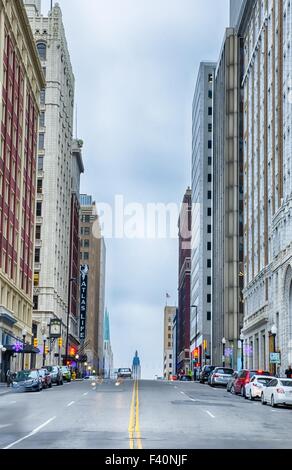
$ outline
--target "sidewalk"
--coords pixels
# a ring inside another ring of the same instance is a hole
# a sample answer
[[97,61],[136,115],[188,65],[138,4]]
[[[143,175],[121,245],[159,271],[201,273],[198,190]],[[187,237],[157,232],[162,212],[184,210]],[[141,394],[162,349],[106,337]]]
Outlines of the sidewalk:
[[3,383],[0,383],[0,396],[2,396],[12,393],[12,387],[7,388],[7,384]]

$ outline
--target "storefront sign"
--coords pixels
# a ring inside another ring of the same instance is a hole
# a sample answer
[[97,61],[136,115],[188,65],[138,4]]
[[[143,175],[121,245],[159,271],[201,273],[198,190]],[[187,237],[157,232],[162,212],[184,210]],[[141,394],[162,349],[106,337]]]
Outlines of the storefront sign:
[[87,265],[82,265],[80,268],[80,340],[85,340],[86,334],[86,326],[87,306],[87,298],[88,282],[88,278],[89,266]]

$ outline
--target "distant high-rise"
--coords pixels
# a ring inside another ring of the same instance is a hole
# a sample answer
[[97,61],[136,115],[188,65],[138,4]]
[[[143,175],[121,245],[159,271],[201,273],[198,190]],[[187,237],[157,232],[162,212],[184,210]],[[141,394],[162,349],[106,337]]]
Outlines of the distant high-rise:
[[81,204],[80,235],[81,240],[80,255],[80,265],[88,265],[89,269],[88,276],[88,297],[86,327],[86,338],[83,346],[84,351],[88,358],[88,363],[101,375],[103,371],[104,333],[105,292],[105,277],[106,251],[104,239],[101,235],[100,226],[96,208],[96,204],[92,200],[91,196],[81,195]]
[[[62,18],[62,11],[57,3],[46,17],[41,14],[41,2],[36,0],[26,0],[25,4],[36,45],[46,80],[46,87],[42,89],[40,102],[41,108],[39,127],[37,180],[36,221],[36,241],[34,275],[34,299],[33,327],[41,345],[43,335],[49,336],[49,326],[51,319],[59,319],[62,323],[63,351],[66,343],[67,329],[68,294],[70,271],[70,242],[71,212],[72,144],[74,101],[74,78]],[[46,360],[50,363],[56,363],[58,359],[58,343],[51,343],[50,353]],[[40,356],[36,365],[39,367],[43,362]]]
[[179,219],[179,261],[178,284],[178,309],[176,321],[176,339],[177,339],[174,350],[177,351],[177,357],[175,357],[173,363],[177,371],[183,371],[188,372],[191,366],[190,359],[190,313],[191,275],[191,233],[192,225],[191,221],[192,213],[192,192],[190,188],[188,188],[184,196]]
[[210,361],[211,343],[212,297],[212,211],[213,187],[213,87],[216,63],[202,62],[200,65],[193,102],[193,113],[192,118],[193,122],[192,167],[192,230],[191,293],[191,319],[190,332],[191,354],[197,358],[195,362],[202,365]]
[[114,374],[113,363],[113,354],[111,345],[110,332],[110,320],[108,311],[106,308],[105,312],[104,321],[104,344],[103,365],[103,374],[104,378],[108,378],[108,379],[112,378]]
[[173,322],[177,312],[177,307],[172,307],[166,306],[164,310],[164,345],[163,368],[163,375],[166,380],[169,380],[173,373],[173,362],[176,358],[173,358]]

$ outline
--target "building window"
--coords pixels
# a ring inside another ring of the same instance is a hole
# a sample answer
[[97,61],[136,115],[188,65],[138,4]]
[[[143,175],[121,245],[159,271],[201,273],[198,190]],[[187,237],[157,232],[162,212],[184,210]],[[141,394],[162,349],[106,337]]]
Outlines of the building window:
[[42,194],[43,185],[43,181],[42,179],[38,179],[37,182],[37,192],[38,194]]
[[87,239],[86,238],[83,242],[83,247],[85,248],[89,248],[90,244],[89,240]]
[[90,215],[82,215],[81,221],[84,223],[90,223]]
[[212,107],[208,107],[208,116],[212,116]]
[[212,125],[210,122],[208,125],[208,132],[212,132]]
[[211,183],[212,181],[212,174],[208,174],[208,182]]
[[168,337],[168,339],[171,339],[171,334],[169,334]]
[[39,148],[40,150],[44,150],[44,145],[45,137],[44,133],[40,133],[39,136]]
[[172,343],[168,342],[168,348],[171,348],[171,344]]
[[41,227],[40,225],[36,225],[36,240],[41,240]]
[[207,312],[207,321],[211,321],[211,312]]
[[38,310],[38,298],[39,300],[38,296],[33,296],[33,310]]
[[211,251],[212,249],[212,244],[213,243],[209,242],[207,244],[207,251]]
[[212,299],[212,295],[211,294],[207,294],[207,303],[211,303]]
[[208,157],[208,165],[211,166],[212,164],[212,157]]
[[169,368],[172,368],[172,363],[169,363]]
[[207,228],[208,234],[211,234],[212,232],[212,226],[210,225],[209,224]]
[[212,266],[211,259],[208,259],[207,262],[207,268],[211,268]]
[[40,114],[40,118],[39,123],[40,127],[45,127],[45,113],[43,110]]
[[210,276],[208,276],[207,279],[207,285],[209,285],[210,286],[212,282],[212,280]]
[[38,171],[43,171],[44,165],[43,167],[44,163],[44,158],[43,156],[39,156],[38,159]]
[[209,207],[207,211],[208,217],[212,216],[212,209],[210,208]]
[[38,287],[39,285],[39,273],[34,273],[34,287]]
[[83,255],[83,259],[85,260],[89,260],[89,253],[88,252],[84,252]]
[[40,248],[36,248],[35,251],[35,263],[40,263]]
[[211,99],[212,99],[213,95],[212,90],[209,90],[208,93],[208,98]]
[[208,140],[208,149],[212,149],[212,140]]
[[208,74],[208,83],[213,83],[213,74]]
[[46,55],[47,47],[45,43],[41,42],[37,43],[37,48],[39,56],[42,61],[46,61]]
[[36,207],[36,216],[38,217],[42,217],[42,204],[41,202],[37,202]]
[[208,200],[211,200],[212,198],[212,191],[208,191]]
[[172,359],[172,354],[170,354],[169,357],[169,359]]
[[42,69],[45,79],[46,77],[46,67],[42,67]]
[[41,89],[40,96],[40,103],[43,107],[45,105],[46,97],[46,91],[44,88],[42,91]]

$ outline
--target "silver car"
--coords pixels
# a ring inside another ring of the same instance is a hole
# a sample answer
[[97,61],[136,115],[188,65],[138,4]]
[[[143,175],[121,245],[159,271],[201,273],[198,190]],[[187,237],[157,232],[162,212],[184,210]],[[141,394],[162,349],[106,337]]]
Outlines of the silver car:
[[220,367],[216,367],[218,368],[215,368],[209,379],[208,383],[213,387],[218,386],[224,386],[226,387],[230,379],[234,373],[234,370],[230,368]]

